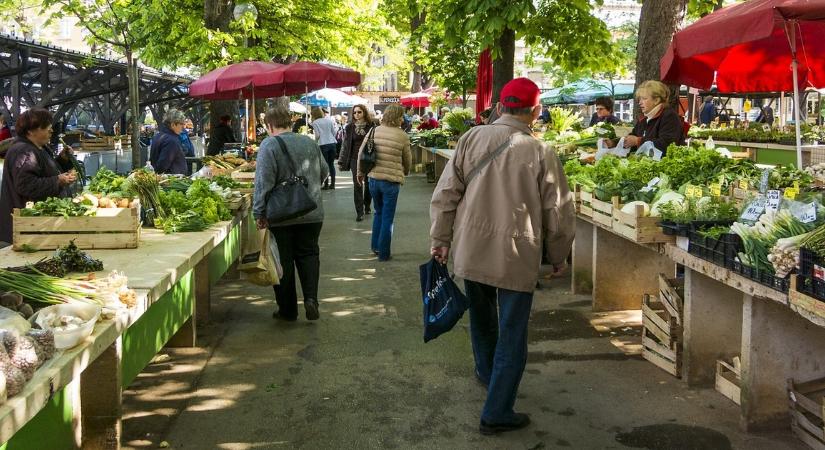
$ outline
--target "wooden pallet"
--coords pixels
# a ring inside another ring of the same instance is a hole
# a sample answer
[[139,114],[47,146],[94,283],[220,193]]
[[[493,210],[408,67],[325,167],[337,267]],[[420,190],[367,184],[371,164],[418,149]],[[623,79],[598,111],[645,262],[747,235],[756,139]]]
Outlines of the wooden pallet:
[[594,197],[591,201],[593,222],[612,229],[613,225],[613,214],[614,210],[620,208],[618,196],[613,198],[612,202],[606,202],[599,200]]
[[593,214],[592,203],[594,199],[593,193],[580,190],[577,186],[577,188],[579,195],[579,202],[578,213],[583,216],[592,218]]
[[141,228],[140,216],[138,208],[99,208],[95,217],[22,217],[18,208],[13,211],[13,250],[19,251],[28,249],[51,250],[66,245],[73,239],[79,249],[109,249],[138,248]]
[[684,279],[674,279],[668,278],[664,273],[659,273],[659,298],[662,304],[668,312],[670,316],[675,318],[677,324],[681,325],[682,321],[684,305]]
[[812,449],[825,450],[825,423],[823,419],[825,415],[825,379],[819,379],[803,383],[797,383],[792,379],[788,379],[788,388],[791,421],[791,428],[796,435]]
[[645,294],[643,298],[642,309],[643,335],[642,333],[643,354],[644,358],[679,379],[681,372],[681,329],[660,302],[653,296]]
[[614,206],[612,213],[613,220],[612,225],[614,232],[632,241],[639,243],[668,243],[675,244],[675,236],[666,235],[658,225],[661,220],[659,217],[649,217],[644,215],[644,206],[638,205],[633,213],[625,213],[621,211],[621,207]]
[[737,405],[741,405],[741,374],[734,364],[730,364],[722,360],[717,360],[715,384],[715,389],[726,397],[734,401]]

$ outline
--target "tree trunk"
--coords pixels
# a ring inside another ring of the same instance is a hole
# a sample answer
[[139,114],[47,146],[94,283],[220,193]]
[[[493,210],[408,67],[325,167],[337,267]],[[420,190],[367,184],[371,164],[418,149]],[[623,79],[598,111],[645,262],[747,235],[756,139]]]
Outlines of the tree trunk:
[[125,52],[127,63],[128,101],[129,105],[131,134],[132,164],[132,169],[137,169],[142,166],[140,141],[139,104],[139,73],[136,61],[130,48],[126,47]]
[[501,91],[505,84],[514,78],[515,40],[515,31],[510,29],[505,29],[502,33],[497,42],[498,49],[498,56],[493,62],[493,80],[492,103],[494,106],[499,100]]
[[[235,0],[204,0],[204,20],[206,28],[216,30],[229,31],[229,27],[232,20],[232,14],[235,4]],[[209,105],[210,121],[210,131],[220,124],[220,117],[226,115],[232,117],[236,135],[238,135],[240,122],[239,118],[237,101],[231,100],[225,101],[211,101]]]
[[[683,20],[686,9],[687,0],[659,0],[643,2],[640,17],[636,61],[636,74],[635,89],[644,81],[651,80],[660,80],[660,74],[659,63],[661,58],[665,53],[678,26]],[[675,107],[678,102],[678,86],[674,85],[671,87],[671,105]],[[637,104],[636,111],[640,111]]]
[[[412,65],[413,77],[411,92],[418,92],[424,89],[425,82],[424,81],[425,75],[422,68],[413,57]],[[423,25],[426,18],[426,13],[423,12],[412,16],[410,20],[410,27],[411,35],[414,36],[415,45],[421,46],[421,39],[416,35],[416,31]]]

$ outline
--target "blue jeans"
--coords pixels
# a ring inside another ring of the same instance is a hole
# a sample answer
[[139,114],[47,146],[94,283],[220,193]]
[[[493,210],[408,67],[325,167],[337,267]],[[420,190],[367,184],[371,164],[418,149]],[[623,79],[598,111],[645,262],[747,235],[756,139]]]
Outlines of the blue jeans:
[[480,419],[487,423],[498,424],[514,421],[514,412],[513,408],[527,359],[527,336],[528,322],[533,299],[533,292],[519,292],[491,286],[465,279],[465,290],[470,302],[470,327],[472,344],[477,374],[482,381],[488,382],[488,395]]
[[387,260],[390,256],[394,217],[401,183],[397,183],[369,178],[369,189],[373,200],[374,212],[372,231],[371,247],[373,251],[377,251],[379,260]]
[[[336,175],[335,166],[334,162],[336,157],[336,144],[327,144],[320,146],[322,153],[327,164],[328,164],[331,184],[330,184],[333,188],[335,185]],[[327,186],[327,181],[325,180],[323,185]]]

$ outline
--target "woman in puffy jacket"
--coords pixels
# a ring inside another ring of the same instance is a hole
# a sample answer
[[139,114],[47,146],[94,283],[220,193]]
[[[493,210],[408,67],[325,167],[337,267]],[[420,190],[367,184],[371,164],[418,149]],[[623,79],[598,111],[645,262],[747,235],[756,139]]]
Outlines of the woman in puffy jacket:
[[363,103],[353,106],[350,115],[350,119],[345,128],[341,154],[339,158],[338,165],[341,171],[352,170],[354,189],[354,200],[356,212],[356,221],[363,221],[364,215],[370,213],[371,198],[369,187],[357,182],[357,162],[361,146],[366,136],[374,126],[372,112]]
[[371,248],[378,256],[379,261],[388,261],[391,256],[391,243],[394,218],[400,187],[409,173],[411,165],[411,153],[409,137],[401,128],[404,112],[400,105],[390,105],[384,112],[379,126],[365,138],[358,155],[366,150],[371,135],[377,156],[375,166],[367,173],[359,156],[357,181],[361,186],[367,176],[369,180],[369,188],[373,201],[375,214],[373,219]]

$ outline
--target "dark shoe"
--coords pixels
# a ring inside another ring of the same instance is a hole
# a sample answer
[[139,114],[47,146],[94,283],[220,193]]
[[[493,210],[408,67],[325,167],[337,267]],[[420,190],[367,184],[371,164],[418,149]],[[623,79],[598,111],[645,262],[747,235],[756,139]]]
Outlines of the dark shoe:
[[280,311],[277,311],[273,312],[272,317],[277,320],[280,320],[289,322],[293,322],[297,321],[297,317],[292,317],[292,318],[281,315]]
[[332,190],[336,189],[334,185],[332,185],[328,188],[331,190]]
[[527,414],[519,413],[515,413],[514,420],[510,422],[497,424],[487,423],[483,420],[481,421],[479,429],[480,433],[484,435],[492,435],[504,432],[512,431],[524,428],[530,424],[530,419]]
[[357,215],[356,221],[358,222],[362,222],[364,219],[364,215],[362,214],[358,214],[360,215]]
[[304,303],[306,315],[307,320],[319,320],[319,306],[317,300],[313,299],[305,299]]

